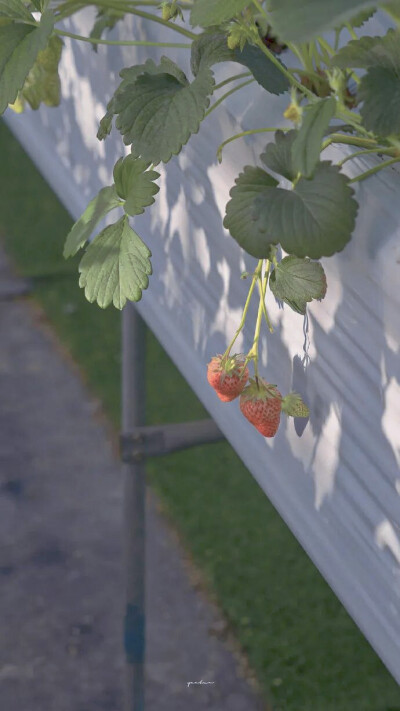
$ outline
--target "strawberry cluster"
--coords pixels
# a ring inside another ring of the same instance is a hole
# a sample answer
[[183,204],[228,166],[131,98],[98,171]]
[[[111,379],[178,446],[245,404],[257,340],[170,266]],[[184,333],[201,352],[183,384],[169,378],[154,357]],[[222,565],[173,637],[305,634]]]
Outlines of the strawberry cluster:
[[265,437],[274,437],[279,427],[281,411],[294,417],[309,417],[308,407],[304,404],[300,396],[295,393],[283,397],[275,385],[271,384],[259,377],[249,379],[249,371],[244,356],[240,355],[227,356],[217,355],[212,358],[208,365],[207,376],[209,384],[213,387],[221,401],[229,402],[240,396],[240,410],[249,422]]

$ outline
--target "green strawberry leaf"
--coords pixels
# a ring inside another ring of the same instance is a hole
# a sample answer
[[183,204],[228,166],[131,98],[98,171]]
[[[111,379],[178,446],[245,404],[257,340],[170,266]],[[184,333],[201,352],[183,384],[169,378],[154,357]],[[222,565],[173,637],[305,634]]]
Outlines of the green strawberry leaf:
[[35,62],[39,52],[46,48],[54,23],[54,14],[46,11],[42,16],[38,27],[16,23],[0,26],[0,115],[4,112],[8,105],[14,103],[20,90],[22,89],[28,74]]
[[263,194],[264,190],[278,184],[274,178],[261,168],[246,166],[235,181],[235,185],[230,192],[231,198],[226,207],[226,215],[224,219],[224,225],[229,231],[231,235],[246,252],[258,258],[266,258],[270,256],[271,245],[260,230],[253,218],[254,201],[257,196]]
[[398,33],[390,29],[384,37],[366,37],[351,42],[345,47],[332,59],[333,63],[340,67],[347,66],[367,69],[367,73],[362,78],[358,89],[357,98],[363,104],[360,110],[364,126],[369,130],[383,136],[400,133],[400,37]]
[[327,160],[317,166],[312,179],[300,178],[292,191],[274,187],[266,188],[254,201],[253,217],[259,230],[264,233],[266,242],[274,244],[280,243],[284,250],[299,257],[309,257],[317,259],[323,256],[329,256],[343,249],[350,239],[354,227],[358,206],[353,196],[354,192],[348,184],[348,178]]
[[193,27],[197,26],[208,27],[218,25],[231,19],[243,11],[248,4],[249,6],[249,0],[195,0],[191,13],[190,22]]
[[17,20],[25,20],[32,23],[33,17],[27,8],[21,0],[0,0],[0,17],[4,17]]
[[289,255],[281,260],[276,266],[270,277],[269,282],[271,290],[277,299],[286,303],[296,312],[304,315],[306,312],[306,305],[314,299],[321,299],[325,297],[327,287],[326,278],[322,265],[318,262],[314,262],[307,259],[301,259],[292,255]]
[[360,12],[377,6],[382,3],[376,0],[270,0],[267,5],[269,19],[276,35],[283,41],[290,41],[301,42],[311,39],[327,30],[332,29],[347,21],[351,21],[353,17],[357,19]]
[[226,33],[211,31],[200,33],[192,43],[191,50],[191,69],[195,77],[201,68],[210,67],[216,64],[227,61],[233,61],[234,55],[233,51],[228,48]]
[[163,58],[154,73],[144,72],[137,79],[115,95],[113,103],[114,110],[117,115],[116,125],[123,137],[126,144],[132,144],[132,152],[146,161],[156,164],[161,161],[168,162],[171,157],[179,153],[183,145],[186,144],[192,134],[197,132],[201,121],[209,104],[209,98],[213,91],[214,81],[211,70],[206,67],[200,71],[191,85],[182,71],[171,61]]
[[[362,11],[353,17],[351,19],[350,23],[353,28],[358,28],[362,26],[366,22],[376,13],[376,8],[366,10]],[[341,23],[335,27],[335,31],[341,29],[345,27],[346,23]]]
[[94,199],[92,199],[79,219],[75,223],[67,236],[63,252],[64,258],[73,257],[82,246],[87,242],[98,223],[113,209],[121,205],[121,201],[118,196],[114,185],[101,189]]
[[283,398],[282,397],[281,409],[286,415],[294,417],[309,417],[310,413],[308,406],[304,403],[300,395],[296,393],[290,393]]
[[331,98],[323,99],[309,106],[304,112],[302,124],[294,141],[292,147],[292,158],[294,170],[307,177],[311,177],[319,161],[322,141],[331,120],[335,114],[336,104],[335,98]]
[[[286,77],[269,59],[257,45],[246,44],[243,50],[236,49],[234,53],[234,61],[246,66],[252,73],[257,82],[265,89],[269,92],[278,95],[288,90],[290,85]],[[284,66],[282,62],[277,58],[280,63]]]
[[113,119],[115,114],[114,106],[115,98],[125,90],[128,86],[133,85],[140,74],[146,71],[152,73],[158,69],[153,60],[148,59],[145,64],[140,65],[136,65],[122,69],[119,73],[122,79],[114,94],[108,103],[106,114],[102,117],[97,134],[97,138],[100,140],[104,140],[111,132]]
[[278,130],[275,134],[275,141],[268,144],[263,154],[261,154],[261,158],[265,165],[274,172],[292,181],[296,178],[298,172],[293,165],[293,145],[297,137],[298,133],[295,129],[285,132]]
[[138,301],[142,298],[142,291],[148,287],[148,276],[152,273],[152,269],[150,260],[151,252],[133,229],[129,226],[128,217],[124,215],[118,222],[103,229],[88,246],[79,266],[80,277],[79,286],[85,289],[85,295],[90,303],[96,301],[101,308],[105,308],[112,303],[121,311],[127,300]]
[[215,64],[227,61],[234,61],[249,69],[258,83],[269,92],[278,95],[286,91],[289,87],[289,82],[282,73],[256,45],[247,44],[241,52],[240,49],[232,50],[228,49],[226,33],[215,32],[205,32],[199,35],[192,45],[191,60],[191,67],[195,77],[201,68],[210,67]]
[[[113,10],[100,9],[102,10],[98,10],[95,22],[89,36],[93,39],[101,39],[105,30],[113,29],[118,21],[124,18],[124,13]],[[92,44],[93,51],[97,52],[98,48],[98,44]]]
[[154,203],[154,196],[159,190],[159,186],[153,183],[160,177],[159,173],[153,170],[147,170],[149,164],[142,160],[132,155],[128,155],[127,157],[119,159],[114,167],[114,179],[117,194],[125,200],[124,207],[125,212],[132,216],[140,214],[144,212],[145,207]]
[[112,128],[112,124],[114,116],[113,105],[113,97],[107,105],[107,109],[106,114],[102,117],[100,121],[99,126],[97,133],[97,137],[100,141],[105,139],[111,132]]
[[120,71],[120,75],[123,80],[118,88],[116,93],[118,94],[130,85],[134,84],[139,76],[143,74],[152,74],[156,75],[161,73],[166,72],[174,76],[178,81],[185,82],[186,77],[183,71],[171,60],[167,57],[163,56],[159,66],[152,59],[148,59],[144,64],[124,68]]
[[360,110],[364,125],[367,129],[381,136],[387,136],[400,133],[400,72],[396,69],[391,70],[383,67],[371,67],[368,71],[366,75],[362,77],[357,96],[363,104]]
[[39,52],[35,63],[28,75],[26,79],[21,93],[23,98],[29,103],[32,109],[38,109],[41,102],[49,106],[59,106],[61,97],[61,87],[58,69],[63,47],[63,41],[58,37],[54,35],[50,37],[47,48]]
[[344,69],[348,67],[361,68],[368,68],[372,66],[378,66],[390,69],[398,68],[400,64],[400,49],[399,34],[391,28],[384,36],[377,36],[373,37],[367,36],[361,38],[357,40],[352,40],[346,45],[335,55],[331,58],[331,64]]

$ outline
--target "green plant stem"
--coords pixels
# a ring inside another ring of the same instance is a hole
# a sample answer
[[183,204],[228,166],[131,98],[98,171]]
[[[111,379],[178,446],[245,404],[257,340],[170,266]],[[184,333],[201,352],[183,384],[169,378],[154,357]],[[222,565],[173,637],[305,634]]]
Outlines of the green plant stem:
[[322,37],[318,37],[318,42],[322,48],[326,51],[329,56],[333,56],[335,53],[334,49],[333,49],[327,41]]
[[[162,17],[140,10],[135,7],[135,9],[131,9],[130,13],[136,16],[155,22],[175,31],[187,37],[192,40],[196,38],[196,34],[172,22],[163,20]],[[91,4],[98,5],[98,0],[94,0]],[[105,5],[108,4],[106,0]]]
[[[122,0],[118,3],[125,9],[131,7],[151,7],[158,8],[160,4],[159,0],[143,0],[139,1],[133,0]],[[83,2],[79,0],[65,0],[65,2],[59,4],[56,9],[69,5],[80,5],[84,7],[88,4]],[[189,8],[193,5],[186,0],[180,0],[179,5],[182,5],[185,10],[185,4]],[[111,3],[103,3],[108,6],[111,6]]]
[[[133,0],[128,0],[125,2],[121,0],[120,4],[122,7],[121,11],[129,12],[129,7],[139,7],[141,6],[146,7],[157,8],[160,6],[160,2],[157,0],[142,0],[141,2]],[[80,6],[71,10],[68,14],[72,14],[78,10],[78,9],[82,9],[89,4],[80,0],[66,0],[54,8],[57,11],[62,10],[57,16],[58,18],[61,14],[64,17],[64,8],[68,9],[67,8],[75,6]],[[107,3],[107,6],[111,8],[111,3]]]
[[300,75],[304,75],[304,76],[313,78],[317,80],[321,81],[321,75],[316,72],[315,70],[311,71],[309,71],[295,67],[288,67],[289,72],[294,72]]
[[248,294],[243,310],[242,317],[238,329],[237,329],[233,338],[223,356],[223,360],[228,357],[233,346],[244,326],[253,292],[260,275],[262,267],[262,260],[260,260],[257,266],[253,275]]
[[94,0],[84,3],[73,0],[68,0],[58,7],[62,10],[57,17],[57,20],[64,19],[67,15],[62,11],[64,7],[67,11],[71,6],[75,7],[74,12],[87,6],[90,5],[101,8],[114,10],[128,14],[130,14],[144,18],[162,25],[192,40],[196,38],[196,34],[172,22],[165,21],[160,17],[151,13],[148,13],[138,9],[137,5],[120,2],[112,0]]
[[361,117],[357,114],[348,109],[343,105],[338,108],[336,112],[335,117],[353,126],[358,132],[363,134],[366,138],[370,138],[371,134],[361,125]]
[[349,22],[346,22],[345,25],[346,28],[350,34],[352,38],[352,39],[356,40],[359,38],[354,30],[354,29]]
[[108,40],[86,37],[73,33],[57,29],[53,30],[57,35],[71,38],[77,40],[87,42],[93,44],[98,44],[120,46],[142,46],[155,47],[191,49],[191,44],[183,43],[175,43],[143,41],[132,41]]
[[398,155],[397,157],[384,161],[378,165],[353,178],[349,180],[349,183],[353,183],[362,181],[374,174],[395,163],[400,161],[400,157]]
[[315,63],[315,67],[318,69],[321,69],[321,58],[318,49],[317,44],[314,40],[311,44],[311,50],[313,59]]
[[310,45],[307,43],[302,43],[299,45],[300,55],[302,59],[302,63],[306,70],[310,72],[314,71],[314,66],[312,61],[312,57],[310,53]]
[[[33,19],[30,21],[26,19],[24,19],[20,21],[21,24],[35,27],[39,27],[40,23],[40,22]],[[18,22],[17,20],[16,23]]]
[[229,91],[224,94],[217,100],[214,103],[206,112],[203,118],[205,118],[225,100],[229,96],[235,92],[254,82],[254,79],[251,79],[242,83],[233,88]]
[[[259,342],[262,319],[264,314],[265,304],[265,294],[267,286],[269,273],[269,260],[266,261],[265,273],[261,288],[260,289],[260,295],[259,304],[254,335],[253,344],[245,359],[245,365],[251,358],[254,362],[254,368],[256,380],[258,377],[258,360]],[[257,281],[261,280],[261,275],[263,260],[260,260],[257,268],[258,270]]]
[[393,21],[396,24],[397,28],[400,28],[400,21],[398,13],[395,9],[391,10],[389,5],[385,5],[383,9],[386,13]]
[[252,76],[251,72],[243,72],[230,77],[220,82],[219,84],[215,85],[213,92],[215,93],[218,90],[229,83],[233,81]]
[[[262,281],[261,276],[258,281],[260,295],[260,299],[262,304],[263,314],[269,330],[272,334],[274,329],[270,320],[268,312],[266,308],[265,301],[266,288],[268,280],[268,271],[266,271],[266,275]],[[268,268],[269,270],[269,265]]]
[[366,155],[373,154],[381,154],[394,156],[399,152],[395,149],[388,149],[384,147],[379,147],[368,149],[360,150],[353,153],[347,156],[336,164],[340,167],[350,160],[357,157],[362,157]]
[[314,103],[318,100],[318,97],[313,94],[310,90],[303,86],[281,62],[275,57],[274,53],[269,50],[265,45],[259,37],[257,44],[263,52],[268,58],[279,70],[288,80],[291,85],[295,87],[303,94],[308,97],[310,101]]
[[326,51],[324,47],[322,47],[319,43],[319,52],[321,53],[321,57],[324,63],[328,66],[330,65],[330,61],[331,55]]
[[267,127],[269,128],[252,129],[241,132],[234,135],[230,137],[221,143],[218,148],[216,153],[218,161],[221,162],[222,158],[222,152],[224,147],[231,142],[246,136],[267,132],[274,132],[279,130],[286,131],[291,129],[288,127],[280,127],[282,128],[274,127]]
[[260,14],[264,15],[264,17],[268,18],[267,12],[265,10],[262,6],[259,0],[253,0],[253,3],[256,8]]
[[354,70],[349,70],[349,74],[355,82],[356,84],[360,84],[361,80],[361,79]]
[[[304,64],[303,62],[303,58],[301,53],[295,44],[293,43],[288,42],[287,45],[289,50],[298,58],[302,65]],[[289,70],[287,71],[293,71],[291,70],[287,69]]]
[[353,136],[347,136],[343,134],[338,133],[334,133],[328,138],[323,142],[321,150],[323,150],[333,143],[340,143],[368,149],[373,147],[377,147],[377,143],[374,139],[370,139]]

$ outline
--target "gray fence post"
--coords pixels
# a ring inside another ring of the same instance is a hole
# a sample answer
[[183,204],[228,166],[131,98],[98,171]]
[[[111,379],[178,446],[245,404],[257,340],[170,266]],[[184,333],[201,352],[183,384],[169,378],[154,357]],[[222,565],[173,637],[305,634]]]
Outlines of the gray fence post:
[[165,424],[154,426],[145,426],[145,325],[134,306],[129,303],[122,312],[122,411],[121,458],[124,463],[125,488],[124,495],[124,534],[126,589],[126,606],[124,632],[124,643],[126,658],[126,670],[124,711],[145,711],[145,546],[146,535],[145,502],[146,487],[145,466],[147,457],[160,456],[201,444],[223,441],[224,436],[212,419],[182,423]]
[[[144,697],[145,693],[144,667],[145,655],[145,483],[145,456],[138,455],[136,460],[124,465],[125,488],[124,495],[124,528],[126,591],[126,604],[124,634],[126,661],[126,670],[124,711],[144,711],[145,705]],[[136,428],[145,425],[145,325],[133,304],[127,304],[122,313],[122,426],[123,432],[134,432]]]

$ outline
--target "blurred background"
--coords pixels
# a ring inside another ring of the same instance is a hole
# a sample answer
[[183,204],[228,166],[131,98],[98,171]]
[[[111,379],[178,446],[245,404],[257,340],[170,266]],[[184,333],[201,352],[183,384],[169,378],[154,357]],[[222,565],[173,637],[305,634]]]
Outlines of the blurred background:
[[[31,292],[21,301],[2,299],[0,306],[0,529],[2,537],[0,567],[0,711],[85,711],[121,709],[122,667],[118,621],[122,614],[123,582],[119,513],[123,506],[116,445],[120,419],[120,314],[111,308],[103,311],[87,302],[78,286],[77,260],[62,260],[63,240],[73,222],[4,124],[0,122],[0,246],[10,261],[2,269],[30,282]],[[218,610],[217,619],[205,633],[231,647],[262,708],[283,711],[400,711],[399,688],[228,443],[222,443],[148,461],[148,482],[152,503],[170,532],[168,547],[185,560],[186,586],[201,592],[202,599]],[[147,331],[147,423],[152,424],[201,418],[207,414],[152,334]],[[55,365],[42,362],[40,341],[44,332],[54,352]],[[37,428],[50,418],[49,446],[38,448]],[[155,599],[174,597],[166,580],[155,582]],[[249,711],[258,702],[243,694],[236,711]],[[17,374],[18,354],[27,354],[23,383]],[[70,455],[61,463],[52,444],[60,441]],[[57,421],[57,406],[62,396],[64,421]],[[105,438],[110,444],[106,462],[101,448]],[[190,640],[181,638],[179,643],[190,655]],[[156,693],[150,709],[169,708],[157,702]],[[72,427],[82,420],[79,440]],[[157,689],[161,699],[164,681],[161,674]],[[35,374],[42,372],[40,394]],[[204,695],[203,709],[211,707]]]

